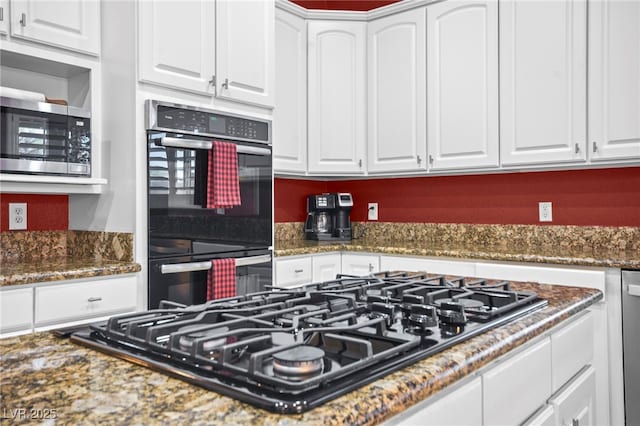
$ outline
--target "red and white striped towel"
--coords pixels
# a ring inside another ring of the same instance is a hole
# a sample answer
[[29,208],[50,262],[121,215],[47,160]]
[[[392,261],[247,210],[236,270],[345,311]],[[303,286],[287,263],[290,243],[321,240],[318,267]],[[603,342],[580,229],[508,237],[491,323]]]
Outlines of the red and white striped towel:
[[236,145],[228,142],[213,141],[213,147],[209,152],[208,165],[207,208],[229,208],[241,205],[238,173],[237,152]]
[[207,301],[217,299],[232,297],[236,296],[236,266],[234,258],[227,258],[223,259],[216,259],[212,261],[212,268],[208,271],[207,282]]

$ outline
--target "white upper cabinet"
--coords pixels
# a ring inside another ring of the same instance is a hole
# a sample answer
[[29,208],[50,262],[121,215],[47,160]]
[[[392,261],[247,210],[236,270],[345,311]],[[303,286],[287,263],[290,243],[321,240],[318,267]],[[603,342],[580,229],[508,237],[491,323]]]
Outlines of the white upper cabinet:
[[308,27],[308,170],[313,173],[344,174],[343,175],[365,173],[366,116],[366,62],[365,58],[366,46],[366,22],[320,21],[309,21]]
[[589,5],[589,151],[591,160],[627,159],[640,158],[640,2],[631,0],[619,1],[593,1]]
[[368,138],[368,172],[378,172],[426,170],[426,60],[425,10],[422,8],[372,21],[368,23]]
[[462,168],[496,167],[499,163],[498,68],[498,2],[491,0],[453,0],[432,5],[427,8],[427,113],[428,147],[430,168],[434,170]]
[[302,18],[290,14],[281,10],[277,10],[275,23],[276,45],[276,52],[275,57],[276,65],[275,86],[276,90],[275,107],[273,114],[273,155],[274,171],[279,172],[292,172],[305,174],[307,166],[307,36],[306,21]]
[[500,2],[500,137],[502,165],[519,165],[584,161],[586,157],[586,77],[587,21],[586,0],[560,1],[505,0]]
[[215,2],[211,0],[193,0],[177,2],[160,0],[145,0],[139,2],[139,47],[138,51],[139,63],[139,77],[141,82],[149,82],[206,95],[213,95],[215,87],[211,84],[215,74]]
[[10,20],[9,0],[0,0],[0,34],[7,34],[9,31],[9,18]]
[[215,3],[217,7],[216,30],[217,72],[216,85],[216,97],[264,106],[272,107],[274,102],[274,16],[275,10],[273,0],[219,0]]
[[[53,1],[33,0],[11,0],[11,32],[12,36],[93,55],[100,55],[100,1],[68,0]],[[5,20],[8,10],[3,10]]]

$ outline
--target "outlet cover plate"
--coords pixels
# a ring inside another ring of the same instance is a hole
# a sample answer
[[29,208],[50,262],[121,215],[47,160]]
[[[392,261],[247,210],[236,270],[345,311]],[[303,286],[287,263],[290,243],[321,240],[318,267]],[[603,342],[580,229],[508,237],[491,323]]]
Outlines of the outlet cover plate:
[[9,230],[27,230],[27,203],[9,203]]
[[368,203],[368,220],[373,221],[377,221],[378,219],[378,203]]
[[542,222],[552,222],[552,202],[539,202],[539,221]]

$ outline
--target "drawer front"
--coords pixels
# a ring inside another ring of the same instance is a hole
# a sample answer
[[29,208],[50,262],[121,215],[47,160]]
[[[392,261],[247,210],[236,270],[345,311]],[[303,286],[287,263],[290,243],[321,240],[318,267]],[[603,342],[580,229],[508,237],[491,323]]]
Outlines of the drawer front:
[[69,320],[87,318],[136,309],[136,276],[112,278],[89,282],[82,282],[41,287],[35,289],[35,318],[36,326]]
[[586,365],[593,363],[594,347],[594,330],[593,313],[590,312],[556,332],[551,335],[552,354],[552,381],[553,391],[555,392]]
[[4,333],[13,331],[28,330],[33,326],[33,288],[23,288],[25,289],[7,290],[0,291],[0,332]]
[[[520,424],[545,403],[546,399],[551,395],[551,348],[550,339],[547,338],[483,374],[483,416],[485,425],[511,425]],[[512,402],[517,399],[517,403]]]
[[302,258],[286,259],[276,259],[276,286],[289,287],[310,283],[312,279],[312,264],[311,257],[300,257]]

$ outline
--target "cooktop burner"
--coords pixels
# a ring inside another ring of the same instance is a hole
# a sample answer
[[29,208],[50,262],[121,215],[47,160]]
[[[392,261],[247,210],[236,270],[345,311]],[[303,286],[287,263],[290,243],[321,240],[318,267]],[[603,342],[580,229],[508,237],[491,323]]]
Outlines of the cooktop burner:
[[535,293],[511,290],[508,282],[454,278],[424,273],[386,272],[364,277],[340,276],[335,280],[288,289],[274,288],[270,291],[211,301],[201,305],[175,307],[175,303],[163,305],[172,307],[112,317],[108,321],[71,334],[74,341],[275,412],[296,413],[305,411],[490,329],[504,324],[546,305]]

